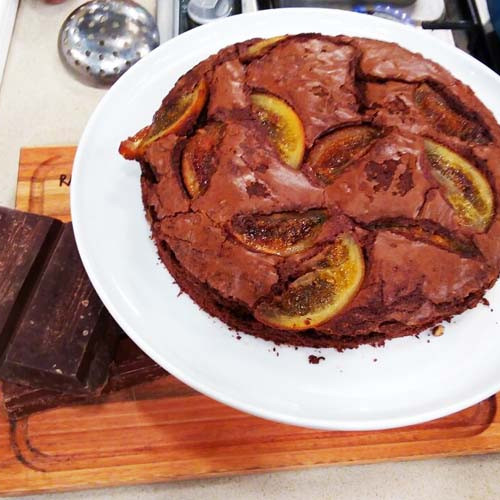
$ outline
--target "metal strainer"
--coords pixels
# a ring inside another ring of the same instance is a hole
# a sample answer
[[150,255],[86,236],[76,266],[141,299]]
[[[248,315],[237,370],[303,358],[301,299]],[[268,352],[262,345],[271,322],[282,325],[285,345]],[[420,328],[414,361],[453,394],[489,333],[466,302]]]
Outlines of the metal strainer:
[[159,45],[159,34],[154,18],[141,6],[130,0],[92,0],[79,7],[70,14],[60,29],[58,44],[61,57],[71,71],[85,82],[100,86],[111,84],[137,61]]

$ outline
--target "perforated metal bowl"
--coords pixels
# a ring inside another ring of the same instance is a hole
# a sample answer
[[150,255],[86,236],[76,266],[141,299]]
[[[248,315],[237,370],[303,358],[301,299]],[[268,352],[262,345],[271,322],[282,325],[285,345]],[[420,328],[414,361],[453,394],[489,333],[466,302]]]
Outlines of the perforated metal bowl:
[[158,30],[154,19],[148,11],[141,6],[130,0],[92,0],[79,7],[70,14],[60,29],[58,44],[61,57],[70,71],[83,81],[98,86],[105,86],[111,84],[137,61],[158,46],[159,42]]

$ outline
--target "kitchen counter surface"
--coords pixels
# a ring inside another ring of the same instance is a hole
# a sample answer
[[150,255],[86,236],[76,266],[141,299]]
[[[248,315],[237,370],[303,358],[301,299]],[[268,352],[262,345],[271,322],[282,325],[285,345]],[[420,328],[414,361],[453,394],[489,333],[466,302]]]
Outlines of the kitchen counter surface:
[[[115,500],[132,498],[138,500],[167,498],[204,500],[224,498],[314,499],[333,498],[337,500],[368,499],[406,499],[435,498],[444,499],[500,499],[500,454],[485,456],[452,458],[414,462],[338,467],[329,467],[291,472],[267,473],[235,477],[181,482],[37,496],[36,499],[73,500],[91,498],[97,500]],[[48,5],[39,0],[21,0],[20,6],[0,94],[0,204],[14,206],[19,148],[24,145],[53,145],[76,144],[92,111],[105,91],[85,86],[68,74],[62,66],[57,53],[57,35],[61,24],[70,11],[80,4],[82,0],[69,0],[59,5]],[[140,2],[150,9],[154,8],[154,0]]]

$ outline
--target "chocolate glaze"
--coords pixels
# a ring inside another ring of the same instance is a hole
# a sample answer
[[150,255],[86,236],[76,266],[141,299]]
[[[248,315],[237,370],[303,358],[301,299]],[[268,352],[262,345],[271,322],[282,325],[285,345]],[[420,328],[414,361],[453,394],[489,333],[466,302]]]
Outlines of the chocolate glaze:
[[[371,272],[375,273],[377,280],[383,282],[383,291],[382,296],[384,305],[389,306],[401,298],[413,294],[420,289],[424,298],[435,304],[445,303],[470,294],[476,290],[478,277],[482,281],[486,277],[487,269],[486,264],[480,260],[464,258],[455,253],[450,252],[422,242],[412,241],[388,231],[380,231],[377,236],[371,252],[372,262]],[[386,258],[390,254],[390,259]]]
[[263,255],[250,251],[229,238],[224,230],[214,225],[209,218],[201,213],[180,214],[162,221],[160,231],[167,236],[168,244],[173,250],[180,263],[201,281],[206,283],[225,296],[232,299],[246,304],[252,307],[257,299],[268,294],[278,278],[275,268],[281,258],[269,255]]
[[444,71],[442,67],[419,54],[410,52],[397,44],[364,38],[357,38],[339,37],[345,42],[359,49],[361,55],[359,64],[360,70],[364,75],[377,79],[388,80],[402,80],[406,82],[419,82],[431,79],[439,80],[444,85],[454,84],[456,81],[448,72]]
[[253,88],[266,91],[282,98],[295,108],[303,122],[308,144],[311,145],[315,138],[324,131],[341,123],[359,120],[358,107],[354,82],[355,50],[348,45],[338,45],[322,37],[291,37],[288,41],[282,43],[261,58],[254,61],[247,68],[247,83]]
[[178,147],[180,143],[180,138],[175,135],[168,135],[155,142],[148,148],[145,158],[153,172],[157,183],[154,183],[154,187],[147,199],[147,205],[153,208],[157,218],[161,219],[167,216],[174,215],[180,212],[185,212],[189,210],[189,199],[183,187],[181,180],[179,171],[180,157],[180,151]]
[[380,218],[395,217],[404,217],[413,218],[417,216],[425,200],[425,194],[435,183],[426,177],[422,163],[422,141],[419,137],[402,135],[398,130],[394,130],[386,136],[375,141],[368,154],[352,165],[330,185],[325,188],[326,199],[332,203],[337,203],[344,213],[358,221],[365,223],[371,222]]
[[245,68],[239,60],[234,59],[220,65],[215,68],[211,89],[212,89],[208,106],[208,114],[210,118],[222,117],[226,114],[236,110],[249,108],[250,104],[250,93],[246,87],[245,78]]
[[321,326],[319,330],[345,327],[345,321],[354,323],[353,317],[358,321],[356,334],[375,332],[385,333],[384,329],[392,322],[411,327],[417,327],[423,323],[438,322],[448,308],[455,306],[455,301],[475,295],[478,281],[486,282],[488,278],[487,264],[476,259],[468,259],[425,243],[413,241],[387,231],[380,231],[377,235],[369,257],[370,265],[365,288],[338,318],[334,318],[331,322]]
[[[252,212],[265,213],[298,209],[303,210],[322,206],[324,197],[322,189],[314,188],[303,173],[292,169],[282,163],[273,147],[268,141],[263,130],[253,121],[246,120],[242,122],[228,121],[223,139],[219,147],[218,158],[218,167],[211,179],[208,191],[202,196],[192,202],[192,210],[205,212],[209,217],[222,224],[236,214]],[[269,194],[264,197],[254,197],[247,191],[257,181]]]
[[[233,327],[264,338],[297,345],[351,347],[364,343],[381,344],[387,339],[416,333],[476,305],[488,287],[494,283],[500,270],[500,222],[496,214],[488,231],[481,234],[462,227],[431,174],[422,139],[428,136],[467,157],[490,179],[497,207],[500,188],[497,163],[500,156],[500,127],[472,91],[440,66],[394,44],[365,39],[308,34],[288,37],[252,59],[245,52],[254,40],[224,49],[183,76],[163,103],[191,89],[202,76],[209,85],[209,101],[195,128],[180,132],[183,136],[168,135],[150,146],[146,153],[142,181],[143,199],[160,256],[180,286],[203,308]],[[343,232],[351,232],[364,250],[366,272],[362,286],[354,299],[341,313],[317,328],[297,333],[275,329],[256,321],[252,312],[257,302],[284,289],[289,281],[309,270],[328,243]],[[305,211],[324,208],[329,216],[312,248],[286,258],[246,249],[227,229],[235,214],[266,214],[288,211]],[[370,122],[382,131],[362,156],[352,161],[332,184],[321,187],[312,175],[307,156],[316,139],[339,127]],[[307,148],[303,165],[297,171],[284,164],[262,125],[254,117],[249,98],[252,91],[267,92],[282,98],[293,107],[304,125]],[[226,124],[215,152],[217,168],[209,180],[207,191],[192,200],[185,191],[180,174],[180,156],[187,138],[210,120]],[[487,142],[466,141],[438,130],[415,103],[415,92],[420,82],[427,82],[457,111],[483,129]],[[438,232],[473,242],[479,250],[472,256],[396,233],[380,223],[388,219],[426,226],[431,221]]]

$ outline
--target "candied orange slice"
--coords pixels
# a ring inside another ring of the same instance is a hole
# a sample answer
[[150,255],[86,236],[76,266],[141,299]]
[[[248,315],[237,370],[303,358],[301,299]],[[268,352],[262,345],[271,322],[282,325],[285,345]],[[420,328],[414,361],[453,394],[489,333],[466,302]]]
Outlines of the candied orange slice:
[[257,116],[266,129],[270,139],[273,144],[277,149],[283,162],[295,169],[298,169],[302,161],[305,149],[305,135],[303,125],[300,119],[293,109],[283,100],[271,95],[260,93],[255,93],[250,97]]
[[305,213],[291,212],[286,212],[267,215],[239,215],[234,217],[230,226],[230,231],[237,240],[254,251],[282,256],[286,256],[301,252],[313,246],[322,226],[328,217],[325,210],[311,210]]
[[356,295],[363,281],[365,268],[362,250],[351,235],[346,234],[339,237],[326,252],[325,257],[316,264],[313,270],[301,276],[291,283],[282,295],[271,300],[262,302],[258,305],[255,314],[256,319],[273,327],[288,330],[303,330],[317,326],[329,320],[341,311]]
[[482,143],[487,142],[487,134],[483,127],[469,119],[462,114],[452,109],[443,97],[426,83],[422,83],[418,87],[415,94],[415,101],[417,106],[432,123],[434,127],[448,135],[458,137],[463,140],[471,140],[478,143]]
[[443,190],[445,198],[454,210],[459,223],[478,232],[484,232],[490,224],[494,213],[494,199],[491,187],[485,176],[474,166],[468,161],[453,151],[444,146],[429,139],[425,139],[425,150],[431,166],[431,171]]
[[372,229],[390,230],[389,231],[403,236],[408,239],[415,240],[434,245],[448,251],[460,254],[466,257],[475,257],[479,255],[479,251],[472,241],[456,235],[452,235],[444,233],[444,229],[441,229],[441,233],[437,228],[428,227],[423,227],[414,222],[407,224],[401,221],[385,220],[385,221],[373,223],[368,226]]
[[141,155],[140,147],[146,136],[150,126],[146,126],[134,135],[123,141],[121,143],[119,147],[119,153],[125,158],[130,160],[139,158]]
[[223,124],[217,123],[210,123],[205,127],[198,130],[195,134],[188,142],[183,153],[181,165],[181,171],[184,184],[191,198],[195,198],[204,193],[207,189],[211,178],[216,169],[215,149],[220,141],[224,128]]
[[319,181],[324,184],[330,184],[355,160],[364,155],[376,138],[380,136],[380,130],[370,125],[358,125],[356,126],[349,126],[335,131],[321,138],[316,142],[309,155],[307,162],[308,165]]
[[155,115],[152,124],[144,128],[134,135],[120,144],[119,152],[127,159],[137,159],[141,157],[147,146],[167,134],[179,132],[192,120],[196,120],[204,106],[208,95],[208,87],[206,82],[203,78],[191,92],[182,95],[172,102],[160,108]]
[[244,59],[251,59],[257,57],[259,57],[269,50],[273,46],[277,44],[280,41],[288,37],[288,35],[281,35],[262,40],[250,45],[246,51],[243,56]]

